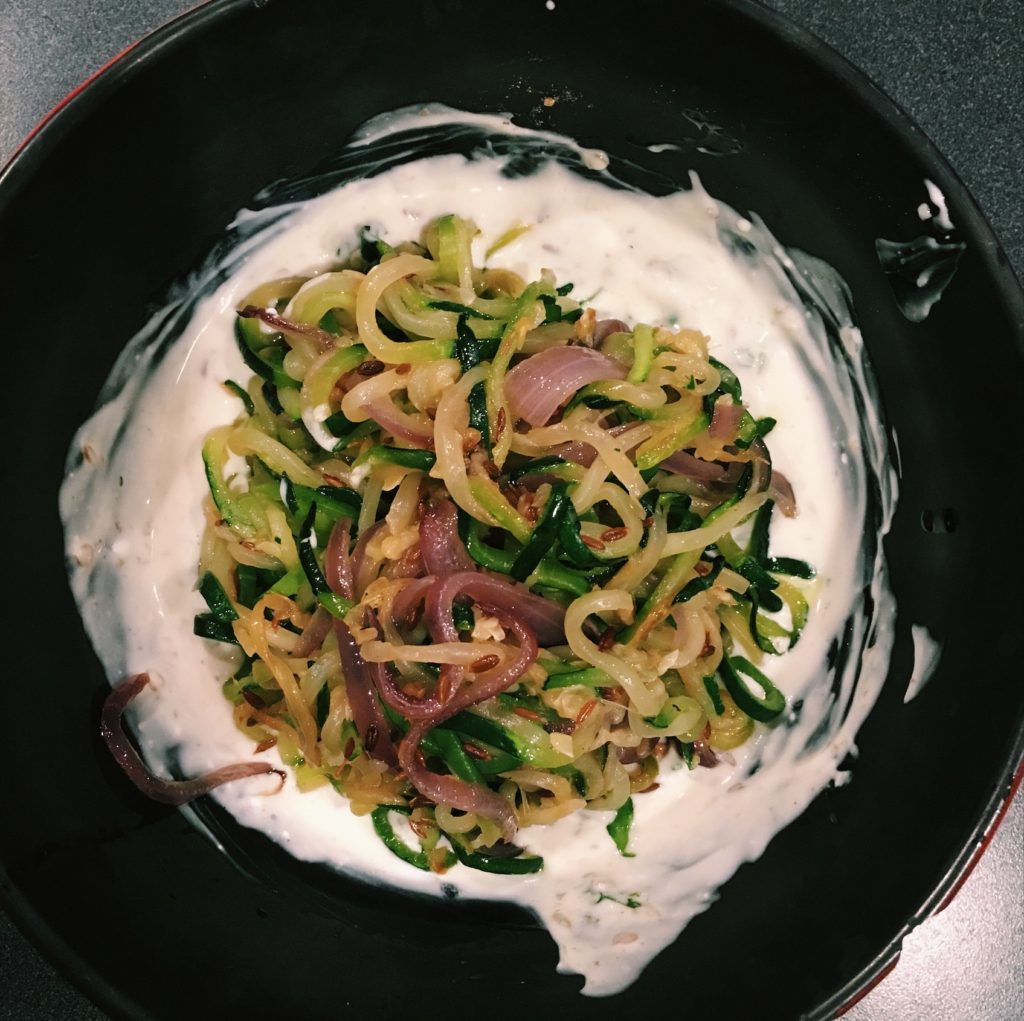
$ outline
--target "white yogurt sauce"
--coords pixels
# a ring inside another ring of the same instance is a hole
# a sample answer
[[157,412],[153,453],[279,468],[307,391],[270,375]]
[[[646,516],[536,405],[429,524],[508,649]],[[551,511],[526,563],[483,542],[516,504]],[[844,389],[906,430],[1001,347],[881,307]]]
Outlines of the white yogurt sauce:
[[[799,711],[732,754],[736,763],[690,772],[677,766],[654,792],[636,797],[630,859],[619,856],[605,830],[610,812],[586,812],[520,833],[523,845],[546,858],[543,873],[526,877],[491,876],[458,866],[443,877],[417,871],[388,853],[369,826],[329,787],[301,795],[290,778],[279,795],[264,776],[227,785],[213,794],[240,822],[266,833],[296,856],[409,890],[439,895],[446,883],[466,897],[515,901],[536,913],[561,948],[560,970],[583,973],[588,995],[619,992],[715,898],[715,891],[830,783],[846,780],[839,768],[886,675],[894,616],[876,536],[889,528],[895,484],[855,330],[831,296],[839,289],[825,266],[785,253],[756,218],[742,219],[699,187],[660,199],[585,179],[553,161],[526,177],[502,177],[500,157],[448,155],[399,165],[303,204],[240,217],[246,237],[222,263],[210,262],[120,359],[96,414],[77,436],[61,501],[73,587],[92,641],[113,682],[148,670],[154,683],[138,700],[133,717],[145,757],[160,771],[172,754],[187,775],[252,756],[252,744],[235,729],[220,689],[229,664],[221,648],[192,637],[192,616],[204,608],[195,586],[205,481],[199,452],[204,435],[239,411],[220,381],[249,377],[233,341],[234,307],[251,287],[272,277],[324,270],[369,222],[390,242],[416,237],[431,218],[450,211],[472,218],[480,229],[476,255],[517,222],[534,226],[491,260],[532,279],[546,266],[592,301],[598,315],[697,328],[710,335],[712,353],[738,370],[753,413],[779,419],[769,441],[775,463],[794,484],[801,514],[772,524],[772,552],[808,560],[819,568],[810,623],[797,648],[766,668]],[[424,122],[407,113],[361,135],[360,148]],[[830,672],[825,656],[848,621],[851,653]],[[853,368],[839,369],[822,323],[830,323]],[[511,134],[507,120],[474,117],[478,130]],[[817,310],[805,308],[788,280],[821,299]],[[466,118],[432,107],[431,124],[443,126]],[[871,589],[876,615],[865,618],[860,592]],[[187,321],[189,291],[207,293]],[[748,248],[741,254],[728,239],[741,235]],[[79,453],[87,444],[95,455],[88,464]],[[867,408],[858,416],[855,391]]]
[[911,628],[914,658],[912,670],[903,701],[907,704],[918,695],[937,670],[942,653],[942,643],[936,640],[923,625],[913,624]]

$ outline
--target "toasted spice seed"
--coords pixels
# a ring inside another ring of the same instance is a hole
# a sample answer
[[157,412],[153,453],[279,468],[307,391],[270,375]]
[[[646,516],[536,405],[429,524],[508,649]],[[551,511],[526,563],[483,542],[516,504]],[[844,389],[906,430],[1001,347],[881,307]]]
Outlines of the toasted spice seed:
[[581,707],[575,718],[575,727],[580,728],[586,720],[592,713],[599,703],[596,699],[590,699]]
[[262,709],[266,708],[266,703],[259,694],[249,689],[243,689],[242,696],[245,702],[254,708],[258,709]]
[[98,456],[94,448],[89,444],[87,443],[82,446],[81,451],[84,463],[93,464],[98,461]]
[[431,824],[428,819],[422,818],[410,817],[408,820],[408,825],[419,838],[425,839],[429,831]]
[[245,726],[250,728],[256,726],[257,722],[258,722],[255,717],[250,717],[245,721]]
[[649,529],[653,526],[654,522],[654,516],[648,516],[643,520],[642,524],[645,529]]
[[349,738],[343,750],[343,756],[346,760],[350,758],[354,752],[355,744],[353,739]]
[[412,698],[422,698],[426,692],[426,687],[422,682],[412,681],[402,685],[402,692]]
[[536,722],[543,722],[544,718],[542,715],[525,707],[518,706],[513,709],[514,713],[526,719]]
[[268,750],[277,744],[277,737],[272,737],[264,740],[257,744],[254,750],[255,753],[261,753]]
[[605,544],[599,540],[581,532],[580,537],[581,540],[588,548],[596,550],[605,550]]
[[243,540],[240,544],[245,548],[251,551],[256,551],[256,546],[252,541],[248,540]]
[[[408,803],[410,808],[415,808],[434,807],[434,802],[433,801],[421,794],[418,793],[410,799]],[[420,760],[423,761],[422,753],[419,753]],[[399,774],[400,776],[405,774]]]
[[462,746],[464,751],[471,757],[483,761],[489,761],[492,757],[487,751],[470,742],[463,742]]
[[599,651],[607,651],[615,644],[616,631],[611,627],[607,627],[598,644]]
[[603,542],[610,543],[625,538],[628,534],[628,529],[624,527],[614,527],[606,530],[600,537]]
[[344,482],[337,476],[324,472],[323,475],[324,481],[329,485],[336,487],[344,487]]
[[364,747],[368,754],[372,752],[378,742],[379,736],[378,728],[375,724],[371,724],[367,727],[367,731],[364,740]]
[[400,375],[404,375],[408,374],[411,370],[411,364],[407,363],[403,363],[395,367],[396,374]]
[[384,363],[377,359],[369,359],[361,364],[356,371],[361,375],[369,377],[376,375],[383,371],[385,367]]
[[443,670],[437,684],[435,693],[439,701],[443,704],[447,703],[452,694],[452,682],[450,674]]
[[499,442],[504,432],[506,425],[506,412],[504,407],[499,409],[495,425],[494,443]]
[[712,565],[706,561],[700,560],[694,566],[694,572],[703,577],[710,573],[712,569]]
[[[426,760],[423,752],[421,748],[417,748],[414,753],[416,759],[418,764],[421,768],[426,768]],[[415,804],[415,800],[409,804]]]
[[500,658],[494,654],[489,654],[472,663],[470,669],[473,673],[478,673],[489,670],[498,665]]

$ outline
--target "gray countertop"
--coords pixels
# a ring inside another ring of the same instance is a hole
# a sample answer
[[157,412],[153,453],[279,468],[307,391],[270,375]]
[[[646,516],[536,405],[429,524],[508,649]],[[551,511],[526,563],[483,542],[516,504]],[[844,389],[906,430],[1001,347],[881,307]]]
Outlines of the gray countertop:
[[[1024,103],[1024,1],[1005,0],[766,0],[766,5],[814,32],[864,71],[911,115],[955,168],[986,213],[1020,278],[1024,271]],[[896,969],[845,1016],[850,1021],[1017,1021],[1024,1018],[1024,797],[1017,798],[981,861],[950,906],[910,934]],[[179,0],[0,0],[0,165],[12,155],[25,135],[67,92],[143,34],[196,4]],[[0,912],[0,1020],[102,1019],[105,1015],[87,1001],[40,957],[8,918]]]

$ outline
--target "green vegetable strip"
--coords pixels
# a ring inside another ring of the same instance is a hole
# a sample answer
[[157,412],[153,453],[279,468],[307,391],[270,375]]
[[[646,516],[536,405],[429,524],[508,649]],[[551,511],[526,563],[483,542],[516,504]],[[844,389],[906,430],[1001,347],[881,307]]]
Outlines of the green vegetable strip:
[[706,676],[702,679],[704,687],[711,701],[715,714],[720,716],[724,713],[725,709],[724,703],[721,696],[718,684],[714,676]]
[[768,499],[757,511],[754,518],[746,553],[760,565],[764,565],[768,557],[769,536],[772,511],[774,506],[774,501]]
[[314,526],[316,514],[316,503],[311,504],[301,529],[298,546],[299,559],[314,594],[318,597],[322,594],[332,592],[321,570],[315,554],[315,548],[316,538]]
[[[785,697],[762,672],[745,658],[740,656],[724,656],[720,665],[719,673],[736,706],[753,719],[762,722],[769,723],[776,719],[785,709]],[[741,675],[745,674],[759,685],[765,694],[760,695],[753,691]]]
[[433,732],[434,742],[439,755],[452,774],[462,780],[472,783],[483,784],[484,780],[471,757],[466,753],[459,738],[450,730],[437,729]]
[[432,451],[391,447],[377,444],[371,447],[356,459],[354,466],[359,466],[363,464],[389,463],[415,470],[427,472],[433,467],[436,461],[436,456]]
[[[459,527],[470,558],[485,568],[509,575],[515,560],[515,553],[497,549],[483,542],[480,537],[480,524],[473,519],[460,514],[460,521],[467,521],[465,528]],[[588,578],[549,559],[543,559],[536,569],[536,580],[538,585],[582,596],[591,590],[591,584]]]
[[427,307],[431,309],[456,313],[465,318],[475,318],[483,320],[495,320],[495,316],[475,308],[457,302],[446,300],[433,300],[427,302]]
[[634,644],[644,638],[656,624],[662,620],[670,607],[683,588],[687,578],[700,558],[702,550],[682,552],[673,558],[669,567],[636,616],[634,622],[619,635],[619,642]]
[[768,557],[765,562],[765,566],[770,572],[799,578],[805,580],[813,579],[816,575],[814,568],[804,561],[787,557],[776,558]]
[[450,214],[440,218],[436,223],[438,240],[437,246],[438,278],[446,282],[457,284],[464,290],[472,289],[472,258],[470,246],[471,238],[468,222],[461,218]]
[[[294,597],[306,582],[305,571],[300,563],[281,576],[266,590],[289,597]],[[264,593],[260,592],[257,598]],[[256,599],[252,599],[254,604]]]
[[643,443],[637,448],[636,459],[637,468],[641,471],[651,470],[668,457],[682,449],[708,427],[710,420],[705,412],[691,419],[684,419],[677,425],[659,432]]
[[457,323],[457,333],[455,347],[455,352],[460,364],[463,373],[470,372],[482,359],[480,346],[472,331],[468,326],[465,314],[459,316]]
[[543,858],[534,856],[500,857],[470,851],[459,838],[452,836],[449,838],[458,860],[465,866],[489,873],[508,875],[520,875],[536,873],[543,869]]
[[562,519],[558,527],[558,537],[562,550],[574,566],[585,569],[595,567],[606,566],[608,562],[596,556],[587,545],[583,542],[579,518],[571,500],[565,496]]
[[236,321],[236,337],[240,352],[247,366],[260,377],[272,383],[279,388],[299,389],[301,384],[286,373],[283,368],[283,362],[287,349],[278,335],[262,333],[259,319],[239,317]]
[[231,601],[219,580],[211,572],[206,572],[202,577],[199,587],[200,592],[209,607],[213,617],[219,622],[226,623],[238,619],[238,615],[233,606]]
[[579,685],[596,688],[607,686],[613,686],[614,683],[608,674],[598,668],[593,667],[549,676],[545,684],[545,689],[553,689],[569,687]]
[[487,411],[485,385],[482,380],[471,387],[467,400],[469,412],[468,425],[481,433],[481,442],[486,450],[490,451],[491,446],[489,421]]
[[628,846],[631,825],[633,820],[634,811],[632,799],[628,798],[617,811],[613,820],[606,828],[621,856],[626,857],[635,857],[634,853],[627,850]]
[[627,376],[627,381],[635,384],[644,382],[649,374],[653,360],[654,352],[654,332],[652,327],[644,324],[639,324],[633,329],[634,353],[633,364]]
[[196,636],[229,644],[238,644],[230,623],[219,620],[212,614],[199,614],[194,617],[193,632]]
[[675,598],[674,603],[684,603],[693,598],[698,594],[712,587],[724,566],[724,559],[717,559],[708,574],[693,579],[685,585]]
[[554,544],[566,515],[566,507],[570,502],[566,494],[565,483],[560,483],[553,487],[543,512],[528,540],[515,559],[509,572],[512,577],[521,582],[525,582],[539,564],[545,554],[549,552]]
[[246,412],[251,417],[255,412],[255,407],[250,397],[244,388],[233,380],[229,379],[223,382],[224,387],[235,396],[239,398],[242,402]]
[[709,396],[713,398],[711,403],[713,407],[715,398],[720,394],[729,394],[733,399],[734,403],[738,404],[742,403],[742,388],[739,380],[735,373],[725,364],[712,356],[708,358],[709,364],[720,372],[721,379],[718,389],[715,393]]
[[471,607],[462,603],[458,603],[453,604],[452,611],[453,622],[459,632],[472,632],[475,625],[475,618]]
[[331,615],[337,619],[344,619],[347,613],[351,610],[355,603],[331,591],[317,594],[317,600],[320,606],[326,609]]
[[217,429],[203,442],[202,457],[208,484],[213,501],[223,520],[245,538],[250,538],[266,527],[265,515],[258,497],[251,493],[233,494],[223,473],[223,468],[227,453],[226,430]]
[[753,465],[749,462],[744,469],[738,482],[736,489],[732,495],[720,505],[709,512],[704,519],[704,525],[708,526],[724,514],[730,508],[738,503],[746,494],[749,488],[753,473]]
[[481,474],[469,477],[469,488],[472,495],[492,516],[499,526],[510,533],[521,543],[527,543],[532,533],[532,529],[527,521],[508,501],[494,482]]
[[424,852],[412,850],[394,831],[389,818],[389,812],[394,811],[409,815],[409,810],[396,806],[380,805],[371,812],[371,819],[375,831],[387,848],[398,857],[409,864],[424,871],[430,871],[430,866],[428,858]]
[[524,757],[527,751],[522,741],[510,731],[491,720],[470,712],[464,711],[459,713],[447,724],[447,728],[461,734],[478,739],[521,761],[525,761]]
[[571,481],[578,482],[583,478],[584,470],[581,466],[556,456],[548,456],[530,461],[507,474],[508,481],[513,484],[530,475],[539,474],[549,474]]
[[808,619],[809,613],[809,605],[807,600],[801,592],[790,583],[780,582],[777,591],[789,609],[792,618],[790,635],[789,648],[791,649],[796,645]]

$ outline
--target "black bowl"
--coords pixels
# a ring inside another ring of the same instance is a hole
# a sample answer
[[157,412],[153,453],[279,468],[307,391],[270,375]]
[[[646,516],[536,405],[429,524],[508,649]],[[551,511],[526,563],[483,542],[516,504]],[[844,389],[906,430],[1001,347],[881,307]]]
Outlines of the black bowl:
[[[345,13],[329,0],[254,5],[240,0],[206,7],[148,39],[55,116],[0,180],[0,232],[8,258],[4,276],[27,320],[12,326],[6,519],[15,541],[10,587],[47,625],[16,646],[8,700],[8,760],[20,773],[7,790],[0,848],[5,899],[48,950],[113,1013],[171,1018],[201,1009],[233,1016],[332,1015],[480,1009],[497,1018],[546,1011],[597,1018],[672,1006],[722,1018],[829,1016],[890,962],[909,923],[942,903],[1004,798],[1024,751],[1024,693],[1012,667],[1020,653],[1020,548],[1009,536],[1022,485],[1000,446],[1017,435],[1024,298],[974,202],[939,156],[890,103],[824,48],[749,3],[693,3],[671,16],[654,3],[590,3],[582,19],[568,9],[505,11],[458,2],[398,3]],[[848,281],[900,450],[902,499],[886,548],[901,616],[890,681],[862,732],[852,785],[823,793],[756,863],[741,868],[720,896],[622,997],[583,1002],[577,977],[555,975],[555,949],[546,934],[510,908],[437,905],[363,886],[295,862],[268,842],[210,814],[238,870],[178,814],[148,804],[128,788],[96,738],[94,722],[107,682],[86,640],[64,580],[56,494],[72,432],[89,413],[114,356],[180,277],[212,247],[235,212],[268,182],[311,173],[368,116],[423,99],[467,109],[511,111],[522,124],[558,130],[682,183],[693,167],[713,195],[762,215],[782,241],[831,262]],[[923,232],[917,213],[926,177],[943,191],[965,250],[943,299],[921,324],[904,319],[874,251],[876,238],[908,240]],[[940,669],[919,698],[903,706],[913,622],[944,641]],[[678,139],[684,151],[654,156],[646,144]],[[609,62],[608,42],[643,59]]]

